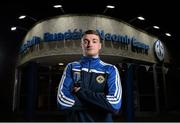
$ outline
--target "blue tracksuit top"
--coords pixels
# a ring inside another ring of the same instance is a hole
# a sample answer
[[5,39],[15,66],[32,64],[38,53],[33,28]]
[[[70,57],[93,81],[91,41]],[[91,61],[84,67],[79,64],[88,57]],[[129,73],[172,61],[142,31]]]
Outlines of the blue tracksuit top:
[[[96,58],[82,57],[79,61],[70,63],[67,65],[62,76],[61,80],[59,84],[57,96],[57,102],[58,106],[61,110],[66,109],[66,110],[69,114],[68,119],[70,121],[94,121],[92,122],[101,121],[99,122],[106,121],[112,121],[112,115],[113,113],[117,113],[120,109],[122,100],[122,90],[119,73],[116,67],[113,65],[105,63],[98,58]],[[73,88],[76,84],[77,87],[77,85],[81,87],[79,91],[77,93],[73,93]]]

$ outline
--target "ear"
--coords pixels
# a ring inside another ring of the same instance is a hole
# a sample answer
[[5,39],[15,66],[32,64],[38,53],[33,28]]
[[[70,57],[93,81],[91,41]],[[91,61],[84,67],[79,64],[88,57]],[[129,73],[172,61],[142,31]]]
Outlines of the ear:
[[102,47],[102,43],[100,43],[99,46],[99,51]]
[[81,41],[80,43],[80,47],[83,48],[83,45]]
[[84,53],[84,46],[82,42],[81,41],[80,46],[81,48]]

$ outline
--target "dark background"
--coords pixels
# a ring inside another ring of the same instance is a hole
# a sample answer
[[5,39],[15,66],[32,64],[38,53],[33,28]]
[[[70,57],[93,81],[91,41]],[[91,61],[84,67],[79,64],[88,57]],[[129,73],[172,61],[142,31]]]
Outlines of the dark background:
[[[124,21],[128,23],[133,20],[130,24],[160,38],[167,46],[172,56],[172,64],[178,67],[180,62],[179,54],[179,9],[178,2],[172,1],[158,1],[156,0],[145,1],[118,0],[92,0],[88,1],[86,0],[82,1],[78,0],[27,0],[21,1],[15,0],[11,1],[9,0],[3,1],[1,0],[0,5],[0,120],[4,120],[9,121],[12,115],[12,98],[14,78],[14,70],[17,59],[18,51],[20,45],[27,31],[20,29],[15,32],[13,32],[9,29],[13,26],[17,26],[29,29],[33,26],[36,22],[29,18],[25,18],[24,20],[18,20],[18,17],[23,14],[27,15],[34,18],[38,21],[41,20],[58,15],[71,14],[100,14],[110,16]],[[109,9],[104,13],[107,4],[115,5],[115,9]],[[141,15],[147,20],[144,21],[140,21],[134,18]],[[64,7],[57,9],[52,7],[56,4],[60,4]],[[160,30],[156,30],[150,27],[154,25],[160,26]],[[173,36],[167,38],[163,33],[168,32]]]

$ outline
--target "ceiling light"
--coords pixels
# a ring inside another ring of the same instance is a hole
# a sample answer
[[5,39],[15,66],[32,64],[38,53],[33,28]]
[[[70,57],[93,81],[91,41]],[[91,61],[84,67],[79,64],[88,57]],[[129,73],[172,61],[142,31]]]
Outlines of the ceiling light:
[[113,9],[114,7],[115,9],[115,6],[109,5],[108,5],[105,7]]
[[55,5],[52,7],[57,8],[61,8],[63,6],[61,5]]
[[141,16],[137,17],[139,20],[145,20],[145,18]]
[[172,35],[169,33],[165,33],[165,35],[170,37]]
[[18,17],[20,18],[18,19],[23,19],[27,16],[24,15],[22,15]]
[[158,26],[153,26],[154,29],[160,29],[160,27]]
[[14,31],[18,29],[26,31],[27,31],[29,30],[23,27],[17,26],[13,26],[15,27],[11,27],[11,31]]
[[21,17],[20,15],[18,19],[23,19],[27,17],[28,18],[33,19],[31,20],[36,21],[38,20],[30,16],[26,15],[21,15]]
[[17,28],[18,27],[11,27],[11,31],[15,31]]
[[65,64],[63,63],[58,63],[58,65],[62,66],[63,65]]

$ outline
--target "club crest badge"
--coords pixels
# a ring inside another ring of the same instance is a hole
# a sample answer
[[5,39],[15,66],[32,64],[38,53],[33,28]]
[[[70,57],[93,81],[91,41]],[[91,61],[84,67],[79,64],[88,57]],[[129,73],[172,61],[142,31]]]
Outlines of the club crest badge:
[[104,76],[100,75],[96,77],[96,81],[100,84],[104,82],[105,80]]
[[164,46],[160,40],[157,40],[154,44],[154,49],[156,58],[161,62],[164,60],[165,54],[165,50]]
[[80,72],[77,71],[73,73],[74,82],[75,80],[76,82],[81,80],[81,76]]

